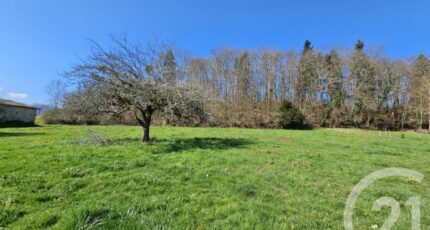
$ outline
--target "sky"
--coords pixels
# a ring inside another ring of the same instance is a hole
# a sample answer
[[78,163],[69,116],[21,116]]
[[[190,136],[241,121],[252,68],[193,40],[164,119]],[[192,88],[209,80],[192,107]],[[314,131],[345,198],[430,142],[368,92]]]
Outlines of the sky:
[[305,40],[309,39],[314,46],[327,50],[333,47],[346,46],[352,47],[356,40],[360,39],[373,46],[383,46],[387,56],[394,58],[410,58],[420,53],[430,54],[430,0],[359,0],[315,0],[299,1],[275,0],[139,0],[0,0],[0,98],[10,99],[29,104],[36,103],[48,103],[46,86],[51,80],[61,78],[61,74],[89,54],[90,46],[87,37],[105,46],[109,46],[109,35],[120,35],[126,33],[131,42],[144,44],[156,37],[163,40],[174,41],[177,47],[196,56],[204,57],[209,55],[212,49],[226,47],[246,49],[257,49],[263,47],[286,49],[301,49]]

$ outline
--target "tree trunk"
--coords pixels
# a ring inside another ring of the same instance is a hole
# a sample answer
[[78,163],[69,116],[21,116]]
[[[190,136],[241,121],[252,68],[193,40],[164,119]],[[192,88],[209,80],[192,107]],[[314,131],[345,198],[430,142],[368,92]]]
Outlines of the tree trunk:
[[403,111],[402,109],[401,116],[400,120],[401,118],[401,123],[400,130],[403,131],[404,129],[404,125],[406,118],[406,116],[407,112],[405,108]]
[[144,130],[143,135],[142,142],[149,143],[150,139],[149,132],[150,134],[150,130],[149,126],[146,126],[146,124],[143,128]]
[[139,116],[136,111],[134,114],[137,121],[143,129],[143,131],[142,142],[149,143],[150,141],[150,129],[152,114],[152,110],[151,113],[148,113],[143,110],[141,110],[139,111],[141,115]]
[[146,119],[143,126],[143,135],[142,142],[149,143],[150,141],[150,127],[151,119]]

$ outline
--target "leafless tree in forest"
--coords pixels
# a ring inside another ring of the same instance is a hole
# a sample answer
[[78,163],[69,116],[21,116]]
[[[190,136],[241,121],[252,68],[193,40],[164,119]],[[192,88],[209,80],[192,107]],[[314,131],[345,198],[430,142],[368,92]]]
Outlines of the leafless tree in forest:
[[49,96],[49,101],[52,107],[56,109],[62,107],[64,100],[65,95],[66,97],[68,85],[62,80],[61,79],[57,79],[49,82],[49,83],[46,87],[46,91]]

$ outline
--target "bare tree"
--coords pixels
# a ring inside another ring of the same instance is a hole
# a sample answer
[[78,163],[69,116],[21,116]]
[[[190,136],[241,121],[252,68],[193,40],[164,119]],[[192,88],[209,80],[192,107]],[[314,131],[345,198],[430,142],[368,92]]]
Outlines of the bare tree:
[[[200,105],[198,96],[196,92],[190,89],[180,87],[172,83],[174,77],[170,67],[167,69],[165,63],[173,63],[173,53],[169,46],[157,44],[158,45],[150,44],[144,49],[140,46],[130,45],[126,38],[117,38],[113,37],[114,48],[107,50],[92,40],[92,52],[88,59],[84,60],[81,64],[75,66],[66,74],[70,78],[76,80],[89,92],[98,92],[100,98],[104,98],[104,103],[100,105],[96,105],[99,111],[108,112],[116,114],[124,112],[131,112],[134,116],[139,125],[143,126],[143,136],[142,141],[146,142],[150,142],[150,127],[153,115],[156,112],[167,116],[170,115],[182,117],[189,116],[195,111],[203,111],[195,108]],[[170,60],[165,60],[166,55]],[[168,73],[164,72],[168,69]]]
[[67,93],[67,89],[68,87],[66,83],[62,80],[61,79],[57,79],[49,82],[49,83],[46,87],[46,91],[49,96],[49,101],[52,107],[56,109],[61,108],[64,102],[64,98]]

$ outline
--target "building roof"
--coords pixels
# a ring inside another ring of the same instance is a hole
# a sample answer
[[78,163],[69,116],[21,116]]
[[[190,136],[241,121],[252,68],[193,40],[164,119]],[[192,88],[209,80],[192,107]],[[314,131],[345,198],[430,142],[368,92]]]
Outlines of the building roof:
[[37,108],[21,103],[9,100],[0,99],[0,105],[5,105],[9,106],[20,107],[32,109],[37,109]]

